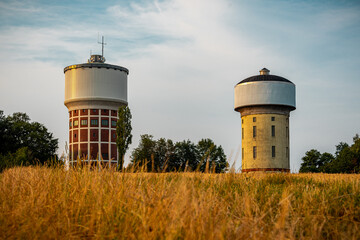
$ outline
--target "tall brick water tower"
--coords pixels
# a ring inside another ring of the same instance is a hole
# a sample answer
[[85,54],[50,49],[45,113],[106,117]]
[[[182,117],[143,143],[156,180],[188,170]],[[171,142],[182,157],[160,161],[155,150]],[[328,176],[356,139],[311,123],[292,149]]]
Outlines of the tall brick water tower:
[[290,172],[290,166],[289,131],[289,120],[290,112],[296,109],[295,100],[295,85],[289,80],[279,76],[269,74],[270,70],[263,68],[258,75],[247,78],[238,83],[235,87],[234,92],[235,93],[234,104],[235,111],[240,112],[241,117],[242,159],[242,172],[266,171],[275,172]]
[[123,105],[127,105],[127,77],[129,72],[126,68],[119,66],[105,63],[105,58],[101,55],[92,55],[87,63],[71,65],[64,68],[65,78],[65,99],[64,104],[68,108],[69,116],[69,160],[70,164],[76,163],[79,158],[83,161],[90,162],[100,160],[106,163],[116,164],[119,157],[116,144],[116,132],[117,112],[119,107]]

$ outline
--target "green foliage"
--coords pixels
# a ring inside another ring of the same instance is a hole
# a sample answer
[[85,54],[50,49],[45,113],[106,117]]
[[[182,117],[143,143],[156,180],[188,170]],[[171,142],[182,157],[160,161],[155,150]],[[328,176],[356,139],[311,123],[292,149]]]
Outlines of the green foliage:
[[181,142],[177,142],[175,145],[175,157],[174,162],[176,163],[175,167],[179,170],[183,171],[188,170],[200,170],[199,168],[201,161],[201,157],[199,153],[199,151],[196,145],[189,140],[185,141],[185,140]]
[[119,160],[118,167],[119,165],[119,170],[122,170],[124,161],[124,157],[127,150],[129,146],[132,142],[132,136],[131,132],[132,130],[131,121],[132,117],[131,112],[128,106],[121,106],[119,109],[118,114],[118,118],[116,130],[117,137],[116,141],[119,153]]
[[306,152],[304,157],[302,159],[303,162],[299,171],[300,172],[304,173],[305,172],[318,172],[318,165],[321,155],[322,154],[318,151],[314,149],[310,149],[312,150]]
[[326,152],[322,154],[318,151],[313,149],[307,152],[303,158],[302,157],[303,162],[301,165],[300,172],[313,172],[336,173],[360,173],[360,141],[359,136],[357,133],[353,139],[354,143],[350,147],[347,143],[341,142],[336,146],[335,157],[331,154]]
[[43,164],[48,160],[55,157],[55,153],[58,146],[58,139],[53,139],[53,134],[49,132],[45,126],[37,122],[30,122],[30,118],[24,113],[15,113],[11,116],[4,116],[3,111],[0,111],[0,147],[1,167],[22,165]]
[[211,139],[202,139],[198,144],[197,148],[198,148],[200,156],[201,156],[201,165],[200,170],[205,172],[207,164],[212,170],[214,168],[215,172],[220,173],[218,172],[223,172],[228,166],[228,164],[226,160],[226,156],[221,146],[217,147]]
[[185,171],[200,171],[204,172],[208,169],[212,169],[216,172],[224,172],[228,166],[224,152],[221,146],[216,146],[212,140],[208,139],[203,139],[196,145],[189,140],[178,142],[174,144],[172,140],[161,138],[158,140],[154,140],[153,136],[145,134],[146,135],[141,135],[139,146],[132,151],[132,165],[146,166],[146,170],[154,172]]
[[0,155],[0,172],[1,172],[7,168],[9,168],[17,166],[26,166],[34,164],[34,160],[33,155],[29,149],[28,147],[23,147],[18,149],[15,153],[8,152],[6,155]]

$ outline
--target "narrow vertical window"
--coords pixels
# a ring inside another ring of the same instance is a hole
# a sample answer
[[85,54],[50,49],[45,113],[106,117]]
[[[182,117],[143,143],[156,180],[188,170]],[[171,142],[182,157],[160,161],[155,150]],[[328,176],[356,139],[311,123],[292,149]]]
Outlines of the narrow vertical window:
[[290,128],[286,127],[286,137],[289,137],[289,129]]
[[256,117],[253,117],[253,122],[256,122]]
[[244,139],[244,128],[242,128],[242,139]]
[[286,157],[289,158],[289,147],[286,147]]
[[275,155],[275,146],[272,146],[272,156],[274,159]]
[[255,139],[256,135],[256,126],[253,126],[253,136]]
[[257,150],[256,146],[253,146],[253,158],[255,159],[257,155]]
[[244,159],[244,148],[242,148],[242,159]]
[[271,127],[271,136],[274,137],[275,137],[275,127],[273,124]]
[[271,117],[271,121],[275,121],[275,117]]
[[243,125],[244,121],[244,120],[242,119],[241,121]]

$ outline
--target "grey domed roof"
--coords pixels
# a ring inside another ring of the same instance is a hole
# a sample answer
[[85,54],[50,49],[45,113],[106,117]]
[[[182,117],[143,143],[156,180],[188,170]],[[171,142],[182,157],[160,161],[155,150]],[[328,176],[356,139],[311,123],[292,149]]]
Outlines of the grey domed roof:
[[237,85],[239,84],[251,82],[269,81],[274,81],[287,82],[292,83],[292,82],[285,78],[275,75],[270,75],[269,73],[270,71],[266,68],[264,68],[260,70],[260,75],[257,75],[249,77],[239,82]]
[[256,75],[247,78],[239,82],[238,84],[250,82],[267,81],[277,81],[293,83],[291,81],[285,78],[275,75]]

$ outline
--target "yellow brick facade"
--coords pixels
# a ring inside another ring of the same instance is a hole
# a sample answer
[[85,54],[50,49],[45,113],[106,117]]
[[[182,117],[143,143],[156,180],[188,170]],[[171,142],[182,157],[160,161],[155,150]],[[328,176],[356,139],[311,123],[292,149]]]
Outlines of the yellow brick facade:
[[[290,149],[289,148],[289,115],[273,114],[255,114],[251,115],[246,115],[241,117],[242,135],[242,172],[253,171],[289,171],[290,167],[289,160]],[[256,147],[255,151],[254,155],[254,147]],[[255,126],[256,130],[253,130]]]

